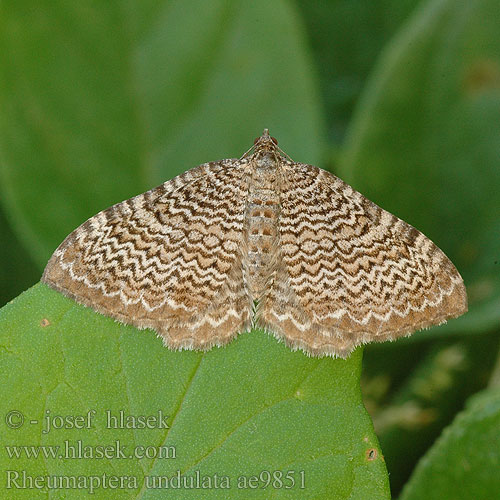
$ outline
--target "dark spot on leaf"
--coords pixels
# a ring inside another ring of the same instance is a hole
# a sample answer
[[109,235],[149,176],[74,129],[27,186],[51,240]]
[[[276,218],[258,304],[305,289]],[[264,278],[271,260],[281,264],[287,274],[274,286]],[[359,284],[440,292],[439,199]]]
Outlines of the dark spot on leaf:
[[366,458],[368,461],[372,461],[376,459],[378,455],[378,453],[376,449],[375,448],[371,448],[367,450],[366,451]]
[[40,322],[40,326],[43,327],[47,327],[51,325],[50,321],[46,318],[42,318]]

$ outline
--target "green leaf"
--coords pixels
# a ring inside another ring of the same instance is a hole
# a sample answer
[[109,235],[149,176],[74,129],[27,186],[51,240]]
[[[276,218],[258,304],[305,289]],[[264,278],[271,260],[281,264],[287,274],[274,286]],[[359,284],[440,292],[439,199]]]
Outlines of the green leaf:
[[[462,318],[433,331],[431,335],[448,331],[470,333],[494,327],[500,323],[500,266],[498,254],[498,235],[500,231],[500,140],[500,13],[497,0],[434,0],[424,4],[385,51],[359,105],[349,135],[341,170],[343,176],[369,198],[421,230],[438,244],[450,257],[464,277],[469,294],[470,312]],[[425,334],[419,334],[416,338],[424,338]]]
[[[102,486],[95,489],[94,498],[164,498],[165,489],[144,488],[145,476],[174,476],[178,470],[187,475],[200,471],[201,476],[211,477],[215,474],[230,477],[231,490],[213,488],[195,491],[204,498],[241,498],[388,499],[389,493],[385,467],[370,420],[362,404],[359,385],[362,352],[359,348],[348,360],[310,358],[299,352],[293,352],[265,333],[257,331],[241,335],[226,347],[214,349],[204,354],[189,351],[175,352],[167,350],[151,330],[139,331],[97,314],[39,283],[0,311],[0,371],[4,386],[0,412],[2,417],[15,410],[24,414],[24,425],[16,430],[1,422],[2,443],[11,447],[1,449],[2,487],[7,487],[5,470],[24,471],[30,476],[130,476],[138,482],[136,487],[111,490]],[[87,450],[96,450],[97,445],[115,445],[117,439],[129,455],[136,446],[145,446],[152,452],[163,446],[164,454],[171,458],[131,459],[25,458],[8,458],[13,445],[40,446],[76,446],[79,439]],[[116,429],[107,427],[106,410],[117,417],[121,409],[127,415],[167,415],[168,429]],[[279,472],[275,473],[275,483],[264,489],[237,488],[238,476],[259,476],[265,480],[269,471],[291,472],[296,484],[291,490],[280,487]],[[86,417],[90,410],[96,410],[90,428],[74,429],[54,428],[44,434],[45,417],[49,415],[58,426],[60,417],[80,415]],[[34,489],[10,489],[17,498],[52,498],[52,492]],[[193,490],[182,488],[168,491],[169,498],[193,498]],[[71,491],[71,498],[87,497],[88,489],[76,489]],[[305,488],[300,489],[302,474],[304,470]]]
[[490,388],[472,398],[465,411],[458,415],[450,427],[445,430],[443,434],[420,462],[401,496],[400,500],[426,499],[453,500],[469,499],[482,500],[497,498],[500,490],[500,477],[498,473],[500,466],[500,391]]
[[304,18],[319,73],[330,138],[340,144],[349,125],[355,105],[364,87],[366,79],[373,67],[381,50],[411,11],[420,0],[361,0],[321,0],[313,2],[309,0],[296,0]]
[[71,230],[102,209],[144,191],[202,162],[242,155],[266,126],[279,138],[281,146],[293,157],[317,164],[322,140],[322,121],[314,76],[305,45],[301,26],[293,8],[286,0],[267,1],[179,0],[83,3],[24,0],[4,4],[0,24],[0,66],[3,72],[0,87],[0,188],[14,228],[41,267],[55,248]]

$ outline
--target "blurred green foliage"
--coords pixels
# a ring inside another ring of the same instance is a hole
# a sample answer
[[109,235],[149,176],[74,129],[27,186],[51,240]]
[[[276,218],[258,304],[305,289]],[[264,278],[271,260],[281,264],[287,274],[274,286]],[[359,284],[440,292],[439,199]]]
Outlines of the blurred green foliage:
[[500,393],[497,387],[492,387],[471,398],[466,408],[444,432],[430,452],[418,465],[413,476],[404,489],[401,500],[418,500],[424,498],[428,500],[439,500],[445,498],[460,500],[496,498],[500,489],[499,461],[498,450],[500,446]]
[[[242,154],[266,126],[293,159],[330,168],[372,200],[422,230],[448,254],[464,277],[470,298],[470,312],[462,318],[394,343],[366,347],[362,382],[365,404],[372,416],[390,474],[392,493],[397,496],[422,456],[402,498],[454,498],[458,476],[468,485],[463,498],[493,498],[499,493],[493,468],[500,462],[500,449],[493,439],[476,438],[489,431],[489,410],[495,423],[499,384],[494,384],[453,421],[470,396],[486,387],[493,372],[499,374],[500,280],[500,16],[497,0],[346,0],[251,2],[159,1],[67,4],[21,1],[4,1],[0,18],[0,202],[5,215],[0,218],[3,263],[0,300],[6,301],[37,280],[49,255],[66,234],[99,210],[151,187],[199,163]],[[481,456],[489,456],[487,474],[480,471]],[[424,488],[438,477],[434,497]],[[445,427],[454,424],[433,444]]]

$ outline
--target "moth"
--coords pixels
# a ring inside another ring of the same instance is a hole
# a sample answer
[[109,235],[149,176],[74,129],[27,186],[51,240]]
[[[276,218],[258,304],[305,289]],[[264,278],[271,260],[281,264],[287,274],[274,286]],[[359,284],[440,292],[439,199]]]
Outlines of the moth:
[[413,227],[375,204],[337,177],[317,167],[292,161],[266,129],[243,157],[202,164],[149,191],[115,205],[90,218],[67,237],[51,256],[41,281],[76,301],[123,323],[155,330],[169,348],[205,350],[227,344],[241,332],[262,327],[289,346],[314,356],[347,357],[357,345],[394,339],[461,315],[467,310],[467,297],[462,278],[447,256],[429,239]]

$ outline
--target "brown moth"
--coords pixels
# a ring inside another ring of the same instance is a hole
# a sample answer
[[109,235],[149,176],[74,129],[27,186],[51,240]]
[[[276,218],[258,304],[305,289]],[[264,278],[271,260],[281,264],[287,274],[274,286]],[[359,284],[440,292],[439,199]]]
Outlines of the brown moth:
[[55,251],[44,271],[42,281],[74,300],[123,323],[156,330],[170,349],[207,349],[229,343],[238,333],[255,327],[265,329],[293,349],[301,349],[310,355],[347,357],[356,346],[369,342],[391,340],[458,316],[467,311],[467,297],[462,278],[445,254],[428,238],[408,224],[374,204],[337,177],[317,167],[289,160],[266,130],[249,151],[239,159],[229,159],[203,164],[153,189],[98,213],[72,232]]

